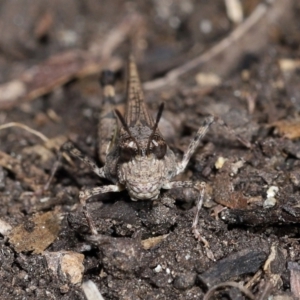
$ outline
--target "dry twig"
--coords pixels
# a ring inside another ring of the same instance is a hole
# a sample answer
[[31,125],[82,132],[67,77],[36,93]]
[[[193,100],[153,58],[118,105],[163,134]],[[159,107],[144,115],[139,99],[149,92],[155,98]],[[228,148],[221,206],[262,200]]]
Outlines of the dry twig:
[[209,300],[213,295],[213,294],[217,289],[229,286],[236,288],[237,288],[242,292],[249,298],[252,300],[255,300],[255,296],[246,288],[240,284],[236,283],[237,282],[233,282],[227,281],[229,282],[223,282],[225,283],[218,284],[209,289],[207,293],[205,295],[203,299],[204,300]]
[[48,138],[40,132],[33,129],[28,126],[21,123],[15,122],[11,122],[9,123],[5,123],[7,124],[0,125],[0,130],[1,130],[12,127],[18,127],[23,129],[39,137],[42,141],[46,142],[50,139]]
[[170,71],[162,78],[151,81],[144,83],[144,88],[147,90],[153,90],[158,89],[166,85],[173,84],[177,81],[179,77],[197,68],[203,64],[211,60],[216,56],[231,46],[247,33],[255,24],[265,16],[268,10],[268,5],[265,3],[260,3],[256,8],[252,14],[242,23],[228,36],[222,40],[217,44],[204,53],[197,57],[189,61],[183,65]]
[[139,26],[141,19],[140,15],[135,14],[127,16],[116,25],[101,41],[101,51],[99,51],[99,43],[91,46],[89,51],[85,51],[77,49],[57,54],[51,57],[45,61],[30,68],[23,72],[19,78],[11,81],[4,84],[0,85],[0,109],[10,109],[16,105],[21,101],[29,101],[49,93],[55,89],[65,84],[75,78],[80,78],[99,73],[104,66],[110,65],[119,66],[119,59],[116,58],[112,59],[111,56],[113,52],[135,28]]

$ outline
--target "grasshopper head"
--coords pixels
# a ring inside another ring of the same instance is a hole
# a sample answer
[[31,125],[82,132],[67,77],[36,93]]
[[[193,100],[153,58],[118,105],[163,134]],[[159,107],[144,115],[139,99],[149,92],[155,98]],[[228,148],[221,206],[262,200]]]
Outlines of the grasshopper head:
[[119,167],[119,176],[123,184],[125,185],[132,200],[143,200],[147,199],[151,200],[155,199],[159,196],[165,177],[165,165],[164,160],[158,158],[152,153],[149,155],[144,155],[142,156],[138,155],[132,158],[130,161],[122,163]]

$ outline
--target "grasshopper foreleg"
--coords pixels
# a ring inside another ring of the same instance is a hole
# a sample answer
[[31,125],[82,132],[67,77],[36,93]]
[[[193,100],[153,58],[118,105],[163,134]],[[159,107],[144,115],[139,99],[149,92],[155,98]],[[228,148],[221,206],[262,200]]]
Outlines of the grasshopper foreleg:
[[200,192],[200,194],[198,199],[197,208],[192,225],[192,231],[196,239],[200,240],[201,241],[207,246],[209,245],[207,241],[201,236],[199,231],[197,227],[199,219],[199,215],[204,199],[205,194],[206,184],[205,182],[182,181],[175,181],[167,183],[163,186],[164,189],[181,188],[193,188]]
[[79,194],[80,203],[81,203],[83,210],[85,216],[92,234],[97,235],[98,234],[92,218],[87,208],[86,204],[87,200],[93,196],[99,195],[104,193],[113,192],[118,192],[124,190],[123,186],[119,185],[106,185],[108,186],[104,186],[87,189],[83,189]]
[[182,173],[185,169],[191,157],[192,156],[199,145],[200,142],[207,132],[211,124],[215,121],[215,117],[213,116],[209,116],[211,117],[206,118],[203,124],[198,130],[196,135],[189,145],[189,146],[185,153],[184,154],[182,161],[177,165],[177,174],[178,174]]
[[92,169],[92,171],[100,177],[102,178],[106,178],[104,170],[104,168],[99,168],[94,160],[84,154],[79,150],[75,147],[73,143],[69,141],[68,141],[62,145],[61,150],[61,151],[66,152],[74,157],[79,159]]

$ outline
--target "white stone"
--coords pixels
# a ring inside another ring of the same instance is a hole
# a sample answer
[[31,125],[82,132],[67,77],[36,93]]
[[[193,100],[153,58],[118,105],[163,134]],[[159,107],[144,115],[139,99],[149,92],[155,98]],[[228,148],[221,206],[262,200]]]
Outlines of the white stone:
[[153,270],[157,273],[158,273],[162,271],[162,269],[161,265],[157,265],[157,267]]

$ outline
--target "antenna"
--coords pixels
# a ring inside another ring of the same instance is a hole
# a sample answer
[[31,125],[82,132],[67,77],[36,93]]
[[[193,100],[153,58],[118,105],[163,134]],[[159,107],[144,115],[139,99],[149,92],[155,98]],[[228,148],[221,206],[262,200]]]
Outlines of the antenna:
[[140,151],[140,149],[138,143],[134,137],[133,137],[127,124],[126,123],[126,122],[124,118],[118,109],[115,109],[115,112],[117,116],[122,124],[122,125],[126,131],[129,135],[132,140],[133,140],[137,147],[138,151]]
[[159,107],[158,112],[157,114],[155,123],[152,129],[152,131],[149,137],[146,150],[146,153],[149,154],[149,149],[151,141],[153,137],[158,126],[158,124],[162,115],[162,114],[164,107],[164,103],[161,103]]

